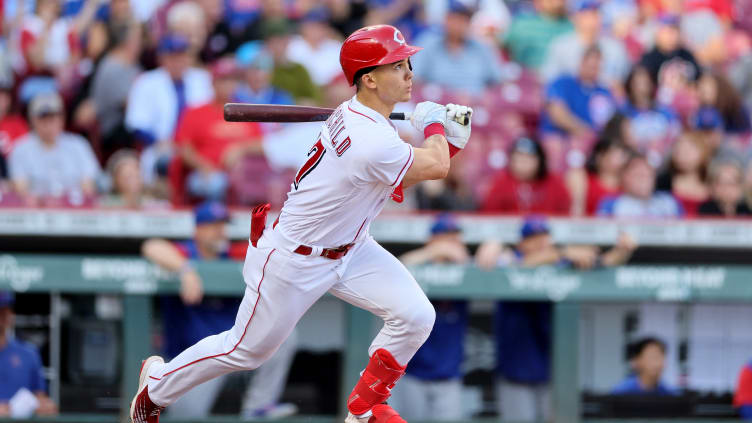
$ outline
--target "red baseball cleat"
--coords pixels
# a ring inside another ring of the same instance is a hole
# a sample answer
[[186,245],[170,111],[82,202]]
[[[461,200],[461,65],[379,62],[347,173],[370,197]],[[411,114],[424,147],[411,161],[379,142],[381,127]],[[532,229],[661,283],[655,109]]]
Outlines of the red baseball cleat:
[[160,414],[164,407],[158,406],[151,401],[148,394],[148,387],[147,382],[148,370],[151,365],[155,363],[164,363],[164,360],[158,356],[151,356],[142,362],[139,378],[139,387],[137,393],[132,401],[130,411],[130,418],[132,423],[158,423]]
[[368,423],[407,423],[392,407],[386,404],[380,404],[372,407],[372,415]]

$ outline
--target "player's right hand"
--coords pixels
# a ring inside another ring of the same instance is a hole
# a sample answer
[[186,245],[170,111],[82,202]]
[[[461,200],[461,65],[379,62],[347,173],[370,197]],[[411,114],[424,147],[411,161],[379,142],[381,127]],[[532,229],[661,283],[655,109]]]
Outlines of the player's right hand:
[[446,116],[447,114],[445,106],[440,104],[428,101],[423,101],[425,102],[418,103],[410,117],[411,123],[415,129],[422,133],[427,126],[433,123],[439,123],[446,128]]
[[185,305],[195,305],[201,303],[203,296],[203,284],[201,278],[195,270],[193,269],[187,271],[181,272],[180,277],[181,282],[180,297]]
[[[449,103],[446,107],[447,121],[445,128],[447,141],[459,149],[464,149],[469,139],[471,132],[471,119],[473,111],[470,107]],[[459,123],[462,117],[466,117],[467,121],[465,125]]]

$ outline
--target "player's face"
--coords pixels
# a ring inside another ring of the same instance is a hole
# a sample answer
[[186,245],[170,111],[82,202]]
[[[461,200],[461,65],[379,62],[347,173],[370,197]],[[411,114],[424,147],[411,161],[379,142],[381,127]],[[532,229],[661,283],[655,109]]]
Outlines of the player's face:
[[409,101],[411,96],[412,82],[413,73],[407,58],[397,62],[381,66],[372,71],[372,77],[376,84],[377,92],[382,101],[387,104],[392,104]]

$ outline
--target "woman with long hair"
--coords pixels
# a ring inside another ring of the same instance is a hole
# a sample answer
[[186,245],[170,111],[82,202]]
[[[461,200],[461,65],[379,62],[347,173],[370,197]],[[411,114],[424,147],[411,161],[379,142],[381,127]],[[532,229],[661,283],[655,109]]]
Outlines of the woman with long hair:
[[682,205],[687,216],[696,216],[699,206],[709,198],[709,190],[706,180],[707,168],[711,155],[710,149],[701,134],[694,132],[685,132],[673,146],[666,170],[657,177],[656,186],[658,190],[671,192]]

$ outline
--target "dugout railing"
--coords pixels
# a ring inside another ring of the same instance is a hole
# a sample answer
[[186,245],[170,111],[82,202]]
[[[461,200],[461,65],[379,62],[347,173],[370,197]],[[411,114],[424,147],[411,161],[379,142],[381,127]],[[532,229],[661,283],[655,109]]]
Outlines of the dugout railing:
[[[581,421],[581,404],[578,365],[578,340],[580,304],[586,302],[621,302],[664,301],[685,303],[718,302],[738,303],[752,301],[752,265],[724,266],[687,266],[683,265],[633,266],[587,271],[564,271],[551,268],[494,270],[486,271],[473,267],[430,265],[411,269],[428,296],[435,299],[520,300],[544,300],[553,302],[553,355],[552,393],[556,422],[572,423]],[[144,342],[145,329],[152,326],[152,302],[155,295],[177,292],[176,277],[135,256],[80,256],[68,255],[0,254],[0,289],[10,289],[20,293],[45,293],[50,295],[107,293],[121,295],[123,308],[122,329],[122,392],[134,393],[140,360],[151,352],[149,342]],[[364,328],[373,326],[373,317],[367,312],[348,306],[345,310],[345,340],[341,385],[345,390],[354,384],[365,363],[363,354],[372,340],[372,333]],[[240,264],[232,262],[197,263],[197,270],[206,281],[205,292],[212,295],[239,296],[244,292]],[[28,421],[87,422],[106,422],[125,421],[122,415],[62,415],[52,419],[40,418]],[[334,422],[336,417],[316,417],[291,418],[282,422]],[[203,422],[239,422],[237,417],[216,416]],[[123,395],[121,410],[127,410],[129,395]],[[499,421],[495,419],[480,419],[476,421]],[[613,420],[588,420],[595,423]],[[698,419],[704,423],[714,420]]]

